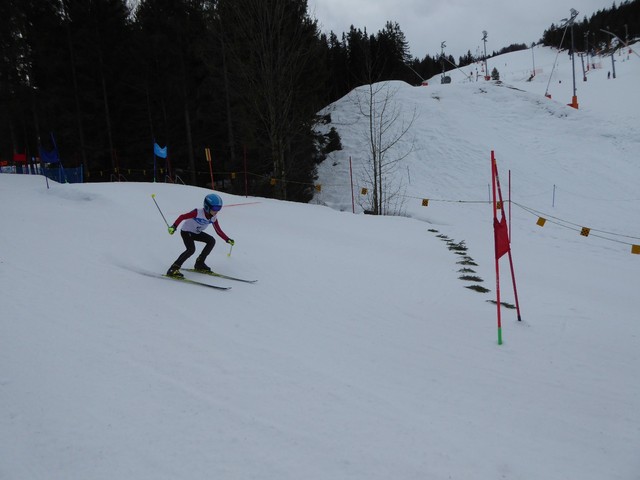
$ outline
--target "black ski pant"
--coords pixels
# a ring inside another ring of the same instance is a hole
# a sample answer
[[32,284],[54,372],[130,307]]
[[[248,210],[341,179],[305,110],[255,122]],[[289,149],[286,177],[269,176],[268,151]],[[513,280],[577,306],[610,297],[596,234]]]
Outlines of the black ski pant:
[[181,267],[184,262],[195,253],[195,241],[206,243],[199,257],[203,262],[213,249],[216,241],[214,237],[206,233],[202,232],[197,234],[195,233],[182,230],[180,233],[186,248],[186,249],[178,258],[173,265]]

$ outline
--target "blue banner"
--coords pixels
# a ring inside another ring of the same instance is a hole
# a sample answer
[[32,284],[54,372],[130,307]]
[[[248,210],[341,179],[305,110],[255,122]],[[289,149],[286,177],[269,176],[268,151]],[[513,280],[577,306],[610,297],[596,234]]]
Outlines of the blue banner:
[[162,158],[166,158],[167,156],[167,145],[163,148],[161,148],[158,144],[154,142],[154,153],[157,157]]
[[42,172],[46,177],[59,183],[83,183],[83,167],[82,166],[75,168],[64,168],[60,167],[54,168],[45,168]]
[[48,163],[48,164],[61,162],[60,161],[60,160],[58,152],[56,148],[55,148],[50,152],[47,151],[43,148],[41,147],[39,148],[40,158],[43,163]]

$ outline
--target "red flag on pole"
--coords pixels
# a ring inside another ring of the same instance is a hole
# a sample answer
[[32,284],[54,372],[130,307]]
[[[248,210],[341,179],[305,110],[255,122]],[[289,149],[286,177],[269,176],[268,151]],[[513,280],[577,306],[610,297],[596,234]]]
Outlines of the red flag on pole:
[[[510,246],[507,223],[505,218],[500,184],[494,152],[492,150],[491,164],[492,162],[492,174],[493,196],[494,229],[495,249],[496,260],[500,258],[510,250]],[[501,220],[498,220],[498,210],[501,214]]]
[[14,153],[13,156],[13,161],[17,163],[26,163],[27,159],[26,158],[26,153]]
[[501,221],[500,222],[494,214],[494,230],[496,257],[498,259],[502,257],[505,254],[509,252],[510,248],[508,233],[508,228],[506,220],[503,214]]
[[[499,178],[495,156],[492,150],[491,155],[492,179],[492,184],[493,200],[492,198],[495,250],[496,288],[497,322],[498,324],[498,344],[502,345],[501,310],[501,301],[499,260],[503,255],[508,254],[518,316],[518,320],[521,320],[519,304],[509,238],[509,231],[504,211],[504,207]],[[498,220],[498,210],[500,210],[501,218],[502,219]]]

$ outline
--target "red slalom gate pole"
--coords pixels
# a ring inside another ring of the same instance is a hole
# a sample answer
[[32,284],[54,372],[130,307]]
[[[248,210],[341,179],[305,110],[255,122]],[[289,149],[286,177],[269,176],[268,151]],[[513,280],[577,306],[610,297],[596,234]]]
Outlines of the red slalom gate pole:
[[[517,289],[516,283],[513,263],[511,250],[510,245],[510,235],[508,235],[509,245],[507,252],[509,260],[513,287],[514,289],[514,295],[516,306],[518,321],[521,321],[521,318],[519,305]],[[495,162],[495,158],[494,156],[495,175],[502,215],[504,219],[504,204],[497,169],[497,165]],[[509,232],[510,230],[510,223],[509,225]]]
[[[495,253],[496,289],[497,318],[498,340],[498,345],[502,345],[502,333],[501,318],[500,281],[499,258],[496,244]],[[494,152],[492,150],[491,155],[492,186],[492,202],[494,221],[494,234],[495,236],[496,223],[498,222],[497,218],[496,185],[497,168],[495,162]]]
[[[500,301],[499,266],[499,258],[506,253],[508,254],[517,312],[518,321],[521,321],[521,317],[512,256],[510,245],[510,240],[509,229],[506,224],[504,205],[494,151],[491,151],[492,174],[493,196],[494,230],[496,247],[495,252],[497,292],[498,341],[502,345],[501,318]],[[498,221],[497,215],[498,208],[500,209],[502,221]],[[509,196],[511,194],[509,184]]]
[[511,234],[511,219],[512,221],[511,212],[511,171],[509,168],[508,175],[508,196],[509,214],[508,216],[509,220],[509,236],[510,242],[512,237]]
[[206,159],[209,165],[211,180],[211,187],[215,192],[215,187],[213,175],[212,170],[212,159],[210,151],[211,150],[207,147],[205,150]]
[[[509,248],[508,254],[513,285],[518,319],[518,321],[521,321],[521,317],[515,276],[513,263],[511,249]],[[509,242],[511,242],[511,180],[511,172],[509,169]]]

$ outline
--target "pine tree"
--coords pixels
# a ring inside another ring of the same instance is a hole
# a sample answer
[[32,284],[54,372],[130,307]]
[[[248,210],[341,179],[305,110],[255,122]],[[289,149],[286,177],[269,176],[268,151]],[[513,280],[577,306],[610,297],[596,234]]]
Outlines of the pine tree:
[[[290,198],[289,188],[293,188],[292,176],[309,180],[314,162],[312,128],[316,112],[321,108],[319,87],[323,86],[322,65],[318,63],[322,53],[320,37],[316,22],[308,17],[306,0],[222,0],[218,3],[219,13],[224,26],[225,51],[229,52],[230,70],[234,79],[232,83],[245,108],[251,115],[245,117],[254,128],[254,139],[268,149],[270,158],[269,173],[276,182],[273,186],[276,197],[284,199]],[[297,195],[310,195],[299,191]]]

